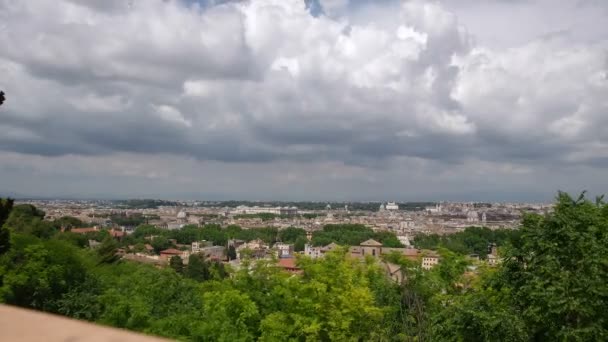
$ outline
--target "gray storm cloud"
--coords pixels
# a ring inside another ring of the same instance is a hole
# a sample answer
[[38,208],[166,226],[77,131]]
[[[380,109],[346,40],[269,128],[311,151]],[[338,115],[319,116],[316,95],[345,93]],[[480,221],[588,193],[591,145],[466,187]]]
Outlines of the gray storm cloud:
[[[564,32],[554,25],[544,33],[533,27],[516,30],[520,35],[508,40],[503,28],[472,32],[467,24],[477,27],[486,21],[462,21],[473,12],[499,16],[501,8],[539,10],[551,5],[545,1],[493,2],[475,7],[468,1],[415,1],[367,3],[363,1],[320,1],[325,14],[313,16],[302,0],[229,1],[206,7],[183,1],[0,1],[0,61],[0,86],[10,97],[0,111],[0,150],[13,164],[42,155],[50,164],[62,157],[105,158],[114,154],[133,154],[143,158],[164,155],[226,165],[266,163],[323,164],[336,163],[357,169],[357,177],[369,179],[378,167],[401,168],[406,163],[437,163],[461,169],[488,163],[499,169],[508,163],[515,169],[565,168],[580,165],[594,170],[605,167],[608,156],[608,101],[608,41],[603,28],[577,26],[587,14],[593,20],[606,6],[590,2],[578,4]],[[579,39],[582,32],[596,38]],[[485,44],[494,38],[499,44]]]

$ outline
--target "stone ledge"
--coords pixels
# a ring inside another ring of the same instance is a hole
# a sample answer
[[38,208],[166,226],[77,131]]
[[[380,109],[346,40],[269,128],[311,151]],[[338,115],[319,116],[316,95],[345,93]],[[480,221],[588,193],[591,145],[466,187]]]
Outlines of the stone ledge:
[[57,341],[66,342],[167,342],[167,340],[135,333],[119,329],[97,325],[60,316],[4,305],[0,305],[0,341],[21,342]]

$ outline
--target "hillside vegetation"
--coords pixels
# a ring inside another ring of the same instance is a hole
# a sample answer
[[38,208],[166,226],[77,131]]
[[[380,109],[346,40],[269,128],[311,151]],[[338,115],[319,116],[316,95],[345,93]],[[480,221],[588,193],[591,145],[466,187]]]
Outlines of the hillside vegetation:
[[[15,206],[11,200],[0,200],[0,302],[54,313],[111,326],[187,341],[572,341],[607,341],[608,336],[608,206],[600,199],[594,201],[559,193],[554,212],[546,216],[526,215],[517,233],[504,236],[484,230],[472,230],[459,237],[420,237],[416,240],[427,248],[436,248],[443,259],[430,271],[421,270],[420,264],[395,254],[387,256],[388,261],[400,265],[405,281],[397,284],[387,276],[381,264],[373,259],[352,259],[346,247],[330,252],[320,259],[298,258],[301,274],[290,274],[277,267],[275,261],[245,261],[239,271],[200,260],[161,269],[146,265],[120,260],[115,254],[118,244],[108,236],[101,236],[102,244],[94,250],[88,248],[79,235],[59,230],[57,223],[44,221],[44,212],[31,206]],[[237,227],[202,229],[191,227],[164,237],[184,241],[199,237],[221,244],[242,234],[257,234],[270,242],[278,236],[295,242],[304,238],[301,231],[294,228],[285,232],[265,231],[245,233]],[[500,240],[501,263],[496,267],[484,266],[483,261],[475,269],[466,255],[472,252],[483,254],[484,244],[491,240]],[[319,245],[335,238],[345,244],[367,238],[370,233],[358,227],[352,227],[350,237],[344,238],[337,227],[327,227],[312,242]],[[129,238],[136,239],[159,232],[152,227],[142,226]],[[396,243],[387,235],[385,244]]]

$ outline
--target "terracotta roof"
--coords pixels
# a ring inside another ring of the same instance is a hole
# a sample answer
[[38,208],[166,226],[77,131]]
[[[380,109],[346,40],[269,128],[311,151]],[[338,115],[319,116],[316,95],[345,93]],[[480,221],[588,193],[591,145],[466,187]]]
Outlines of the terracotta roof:
[[169,249],[167,249],[160,252],[160,254],[178,255],[181,255],[183,252],[179,250],[171,248]]
[[296,260],[293,258],[282,258],[284,259],[279,259],[278,265],[281,267],[286,268],[290,268],[292,269],[297,268],[296,264]]
[[112,237],[121,237],[125,236],[125,232],[116,230],[110,230],[109,232]]
[[93,228],[73,228],[70,230],[72,233],[83,234],[90,232],[94,232],[99,231],[97,228],[91,227]]
[[403,250],[403,255],[408,256],[418,256],[419,252],[419,250],[417,249],[411,248],[407,248]]
[[368,239],[370,240],[365,241],[360,244],[362,246],[381,246],[383,245],[379,242],[373,239]]
[[340,246],[333,242],[321,248],[322,251],[328,251]]

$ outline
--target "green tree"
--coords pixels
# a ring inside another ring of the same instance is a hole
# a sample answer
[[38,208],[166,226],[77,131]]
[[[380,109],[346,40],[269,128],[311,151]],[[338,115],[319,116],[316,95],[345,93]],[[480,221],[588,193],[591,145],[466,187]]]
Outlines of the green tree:
[[52,224],[57,229],[66,228],[64,229],[69,230],[72,228],[76,228],[83,227],[87,226],[79,219],[74,217],[68,216],[64,216],[62,217],[54,220]]
[[13,238],[13,248],[3,256],[5,262],[3,266],[4,270],[0,290],[0,296],[4,302],[15,305],[33,308],[48,311],[57,312],[58,308],[57,301],[72,288],[83,282],[86,277],[86,267],[78,250],[73,246],[65,242],[56,240],[43,241],[27,236],[16,234]]
[[10,240],[10,230],[7,228],[0,227],[0,256],[4,254],[9,250],[11,245]]
[[169,264],[172,269],[175,270],[176,273],[180,274],[183,272],[184,266],[181,257],[177,256],[174,256],[170,258],[170,260]]
[[438,312],[433,327],[433,339],[444,341],[463,341],[480,342],[501,341],[520,342],[529,341],[524,320],[509,304],[509,293],[506,289],[496,290],[490,287],[471,292],[461,297],[454,297],[452,303]]
[[155,252],[158,254],[162,251],[171,247],[171,242],[164,236],[158,236],[154,238],[153,238],[151,242],[151,246],[153,247]]
[[114,239],[110,237],[106,237],[98,247],[96,251],[99,257],[99,262],[109,264],[114,263],[120,259],[120,258],[117,254],[118,245]]
[[235,260],[237,257],[236,249],[235,249],[234,245],[230,245],[227,250],[227,256],[229,260]]
[[294,245],[294,249],[296,252],[300,252],[305,250],[305,246],[308,242],[308,239],[305,237],[298,237],[295,242]]
[[203,294],[203,315],[205,319],[201,321],[194,332],[194,340],[203,341],[217,341],[221,342],[244,341],[253,341],[255,338],[259,316],[257,308],[254,302],[244,293],[234,290],[229,290],[225,291],[214,291]]
[[211,279],[211,273],[209,269],[209,265],[202,254],[191,254],[188,260],[188,264],[185,271],[185,275],[189,278],[199,281],[205,281]]
[[34,235],[43,238],[49,238],[58,230],[49,222],[43,221],[45,215],[44,211],[38,209],[34,206],[29,204],[21,204],[13,207],[9,215],[4,224],[4,227],[6,227],[17,233],[25,233]]
[[13,208],[14,202],[14,200],[9,198],[5,199],[4,198],[0,198],[0,227],[2,227],[9,216]]
[[4,227],[4,223],[8,218],[13,207],[14,202],[11,198],[7,199],[0,198],[0,256],[7,252],[10,248],[10,230]]
[[366,274],[370,268],[375,268],[375,262],[365,263],[348,258],[346,248],[327,253],[322,260],[314,260],[306,258],[298,260],[303,272],[302,278],[289,277],[281,281],[273,288],[270,297],[280,302],[274,312],[269,313],[261,322],[261,339],[270,341],[295,339],[316,340],[376,340],[381,338],[376,329],[382,320],[383,312],[375,303],[374,295],[370,290]]
[[279,240],[285,243],[287,243],[294,244],[298,239],[299,238],[306,238],[306,231],[301,228],[289,227],[287,228],[279,231],[278,234]]
[[12,207],[12,210],[10,210],[10,214],[4,223],[4,225],[11,228],[17,232],[28,232],[28,226],[33,222],[37,220],[42,220],[45,216],[45,212],[36,208],[35,206],[28,204],[21,204]]
[[151,225],[139,225],[135,230],[132,235],[136,238],[144,238],[148,236],[151,236],[160,235],[164,232],[161,229]]
[[544,216],[528,215],[524,218],[521,230],[521,238],[515,246],[506,250],[501,276],[505,286],[511,290],[511,298],[524,319],[533,339],[572,341],[596,341],[608,339],[608,287],[606,283],[608,275],[608,206],[599,199],[594,203],[586,199],[583,194],[575,200],[565,193],[559,192],[553,213]]

